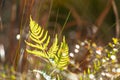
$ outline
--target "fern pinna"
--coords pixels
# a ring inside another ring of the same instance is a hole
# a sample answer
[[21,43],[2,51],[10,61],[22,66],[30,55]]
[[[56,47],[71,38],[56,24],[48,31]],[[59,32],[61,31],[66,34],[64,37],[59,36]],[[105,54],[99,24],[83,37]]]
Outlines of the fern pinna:
[[30,48],[26,48],[26,50],[27,52],[37,56],[40,57],[44,58],[48,60],[49,60],[49,61],[52,65],[52,66],[61,70],[65,69],[66,68],[69,61],[68,48],[68,46],[66,42],[65,41],[65,37],[63,37],[63,40],[59,46],[58,44],[58,40],[57,33],[54,40],[53,42],[54,42],[48,49],[48,46],[50,42],[50,36],[48,35],[48,31],[46,31],[39,26],[34,20],[32,20],[31,16],[30,18],[30,26],[29,24],[30,28],[29,35],[30,41],[25,41],[26,43]]

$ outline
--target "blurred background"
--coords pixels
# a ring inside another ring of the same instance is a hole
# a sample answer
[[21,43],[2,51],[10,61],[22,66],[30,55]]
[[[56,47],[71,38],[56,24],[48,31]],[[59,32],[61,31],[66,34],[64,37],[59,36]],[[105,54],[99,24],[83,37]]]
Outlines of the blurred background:
[[[30,16],[37,22],[45,29],[49,31],[49,33],[53,38],[58,33],[61,40],[61,35],[65,35],[66,37],[67,42],[69,46],[70,57],[75,59],[76,63],[82,61],[88,53],[85,43],[80,43],[89,40],[95,42],[99,45],[101,46],[105,45],[110,41],[112,37],[116,37],[119,38],[120,23],[119,19],[120,9],[120,0],[0,0],[0,53],[1,63],[6,63],[12,65],[19,65],[17,62],[22,62],[19,64],[23,67],[26,65],[23,65],[27,62],[26,59],[27,54],[25,54],[25,45],[24,40],[27,39],[29,28],[29,20]],[[84,47],[79,49],[80,45],[84,45]],[[84,64],[82,64],[83,68],[85,68]]]

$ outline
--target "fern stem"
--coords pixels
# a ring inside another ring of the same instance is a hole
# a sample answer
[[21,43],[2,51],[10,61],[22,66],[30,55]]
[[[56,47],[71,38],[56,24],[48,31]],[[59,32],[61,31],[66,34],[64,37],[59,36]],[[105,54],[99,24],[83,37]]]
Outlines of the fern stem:
[[54,68],[50,74],[50,77],[57,69],[55,67],[55,70]]

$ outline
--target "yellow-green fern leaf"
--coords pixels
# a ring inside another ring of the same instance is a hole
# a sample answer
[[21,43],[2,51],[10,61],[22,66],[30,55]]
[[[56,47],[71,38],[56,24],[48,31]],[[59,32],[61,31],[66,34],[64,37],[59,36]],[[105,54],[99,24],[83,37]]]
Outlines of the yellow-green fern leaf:
[[68,50],[68,46],[66,42],[65,41],[65,37],[63,37],[63,42],[62,40],[60,47],[58,44],[58,36],[56,35],[53,43],[49,49],[48,50],[48,46],[50,41],[50,36],[48,35],[48,31],[46,31],[39,26],[34,20],[32,20],[31,16],[30,19],[30,26],[29,37],[30,41],[25,41],[25,43],[30,47],[26,49],[27,52],[35,55],[39,57],[47,58],[52,65],[52,66],[57,68],[61,70],[65,69],[67,67],[69,60]]
[[48,52],[48,54],[50,58],[54,58],[54,57],[56,54],[58,50],[58,40],[57,35],[56,35],[53,43]]
[[33,20],[32,19],[30,16],[30,26],[29,24],[30,28],[30,29],[29,33],[30,31],[29,37],[31,41],[30,42],[26,41],[25,40],[26,44],[31,48],[25,50],[27,51],[27,52],[35,55],[38,56],[46,58],[48,58],[47,52],[46,52],[48,48],[48,45],[50,40],[50,36],[48,35],[48,31],[44,31],[44,29],[43,29]]
[[68,64],[69,60],[68,50],[68,46],[66,42],[65,41],[65,37],[63,37],[63,42],[61,42],[61,44],[57,54],[57,58],[55,59],[56,65],[57,68],[61,69],[61,70],[66,68]]

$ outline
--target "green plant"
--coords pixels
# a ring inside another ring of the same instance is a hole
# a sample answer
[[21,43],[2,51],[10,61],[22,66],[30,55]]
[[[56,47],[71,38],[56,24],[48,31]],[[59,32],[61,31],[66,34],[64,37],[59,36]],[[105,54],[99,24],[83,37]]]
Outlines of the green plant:
[[52,71],[58,70],[62,71],[66,69],[69,62],[68,47],[68,46],[65,40],[65,37],[63,37],[63,40],[59,46],[58,43],[59,45],[58,40],[57,34],[56,33],[55,38],[51,46],[49,46],[50,42],[50,36],[48,35],[48,31],[46,31],[40,27],[30,16],[30,26],[29,37],[30,41],[29,42],[28,40],[24,42],[31,48],[26,48],[26,51],[31,54],[35,55],[35,56],[43,58],[46,62],[47,60],[48,65],[46,66],[50,65],[51,68],[49,69],[53,68],[54,70]]

